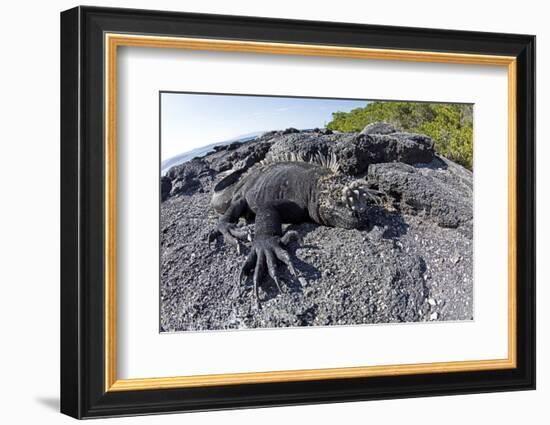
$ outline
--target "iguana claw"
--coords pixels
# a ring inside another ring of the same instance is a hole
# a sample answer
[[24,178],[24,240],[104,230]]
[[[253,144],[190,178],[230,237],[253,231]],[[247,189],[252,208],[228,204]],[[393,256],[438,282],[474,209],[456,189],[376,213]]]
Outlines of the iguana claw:
[[298,233],[294,231],[290,231],[280,238],[278,236],[258,237],[254,240],[252,248],[241,269],[239,276],[239,285],[245,284],[248,278],[252,276],[254,294],[258,307],[260,301],[258,288],[266,274],[266,268],[269,275],[273,280],[279,292],[283,292],[277,272],[277,260],[286,265],[291,274],[297,278],[297,273],[289,254],[281,245],[286,245],[292,240],[299,238]]
[[243,228],[231,223],[219,222],[217,228],[211,231],[208,236],[208,240],[209,248],[211,248],[211,244],[216,241],[221,236],[225,242],[230,244],[236,247],[238,255],[242,253],[242,242],[248,242],[252,240],[252,234],[250,228]]
[[343,189],[343,200],[352,211],[360,212],[361,213],[365,211],[369,205],[381,206],[383,202],[384,193],[366,186],[352,185]]

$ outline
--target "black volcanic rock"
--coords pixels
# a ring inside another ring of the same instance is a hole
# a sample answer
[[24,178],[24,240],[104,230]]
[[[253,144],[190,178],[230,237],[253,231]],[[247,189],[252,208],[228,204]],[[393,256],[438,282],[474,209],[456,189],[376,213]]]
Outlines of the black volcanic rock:
[[362,134],[382,134],[382,135],[386,134],[390,134],[400,132],[397,128],[388,123],[384,122],[376,122],[368,125],[359,133]]
[[170,179],[170,183],[164,182],[165,187],[171,186],[170,187],[169,197],[185,194],[191,194],[202,189],[204,187],[204,183],[212,179],[214,173],[209,164],[200,158],[194,158],[192,160],[171,168],[167,173],[165,177]]
[[470,231],[473,218],[472,198],[472,174],[464,168],[446,159],[440,159],[424,167],[415,167],[402,163],[392,163],[374,164],[368,171],[369,180],[376,182],[378,188],[392,196],[396,202],[395,206],[403,213],[419,215],[430,219],[443,227],[457,228],[461,225],[471,235]]
[[170,194],[172,187],[172,182],[170,178],[166,176],[162,176],[161,179],[161,189],[160,187],[161,193],[161,200],[164,201],[167,199]]
[[433,142],[427,136],[405,133],[383,134],[374,134],[366,135],[354,133],[343,133],[321,134],[305,132],[301,133],[293,133],[276,137],[268,153],[268,157],[279,158],[284,158],[293,153],[306,160],[314,157],[319,154],[326,156],[333,154],[337,157],[342,172],[352,175],[358,175],[365,172],[370,164],[385,162],[403,162],[408,164],[423,163],[430,163],[434,157]]
[[[432,140],[426,136],[401,132],[386,124],[372,124],[364,134],[291,130],[269,132],[253,140],[215,151],[170,169],[161,183],[163,201],[161,205],[161,330],[168,331],[326,325],[339,325],[440,320],[469,320],[473,318],[473,177],[472,172],[434,153]],[[291,243],[290,249],[299,278],[292,277],[280,264],[285,292],[279,295],[272,280],[267,280],[261,287],[262,309],[256,310],[250,286],[240,287],[238,276],[245,257],[230,246],[219,244],[209,249],[207,238],[219,218],[209,206],[212,187],[231,172],[250,169],[264,159],[288,158],[291,154],[306,160],[319,154],[336,156],[341,172],[369,180],[372,186],[387,193],[385,206],[369,211],[370,227],[366,230],[331,228],[308,222],[285,227],[298,232],[303,241]]]

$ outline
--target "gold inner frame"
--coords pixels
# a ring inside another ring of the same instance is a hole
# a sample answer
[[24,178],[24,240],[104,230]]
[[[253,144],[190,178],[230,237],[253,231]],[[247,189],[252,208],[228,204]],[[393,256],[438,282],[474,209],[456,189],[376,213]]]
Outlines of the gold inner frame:
[[[244,384],[401,375],[424,373],[440,373],[491,370],[515,368],[517,363],[516,354],[516,267],[517,240],[516,217],[516,83],[516,57],[419,51],[362,48],[319,45],[293,44],[227,40],[186,38],[106,33],[104,41],[105,51],[105,202],[105,365],[105,391],[122,391]],[[117,356],[116,291],[116,247],[116,214],[117,208],[116,199],[116,148],[117,50],[119,46],[241,52],[271,54],[333,57],[400,61],[502,66],[507,68],[508,76],[508,357],[504,359],[409,364],[256,372],[131,379],[118,379],[116,369]]]

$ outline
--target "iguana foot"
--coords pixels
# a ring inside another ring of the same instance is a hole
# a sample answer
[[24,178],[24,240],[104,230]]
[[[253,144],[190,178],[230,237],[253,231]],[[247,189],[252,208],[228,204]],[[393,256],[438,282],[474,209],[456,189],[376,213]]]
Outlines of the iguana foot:
[[221,221],[218,224],[216,228],[209,233],[208,239],[209,247],[211,246],[211,243],[215,241],[221,236],[224,241],[236,247],[238,253],[240,254],[242,251],[242,242],[252,241],[252,235],[251,231],[249,227],[246,228],[240,227],[233,223],[229,223]]
[[239,276],[239,284],[244,285],[249,277],[252,275],[254,294],[258,308],[260,308],[260,301],[258,291],[259,286],[265,276],[266,268],[269,275],[273,280],[279,292],[283,292],[277,272],[277,260],[286,265],[292,275],[296,277],[297,273],[292,262],[289,253],[282,247],[294,240],[299,239],[298,233],[294,231],[288,231],[283,237],[275,236],[257,236],[241,270]]
[[374,205],[381,206],[384,193],[378,190],[372,189],[365,185],[357,185],[350,185],[343,190],[343,197],[349,208],[354,211],[361,213],[365,211],[369,205]]

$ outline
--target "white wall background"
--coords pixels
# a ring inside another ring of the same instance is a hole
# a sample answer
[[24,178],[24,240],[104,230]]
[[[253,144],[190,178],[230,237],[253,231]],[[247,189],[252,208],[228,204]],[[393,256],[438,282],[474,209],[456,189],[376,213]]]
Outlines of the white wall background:
[[[69,423],[71,419],[58,414],[59,368],[59,193],[59,12],[78,4],[71,1],[56,0],[48,2],[11,2],[3,5],[0,28],[2,41],[0,75],[0,181],[3,207],[0,211],[0,282],[2,289],[0,300],[0,421],[7,424],[30,423]],[[544,159],[550,156],[550,132],[543,117],[549,116],[550,34],[544,2],[534,0],[486,2],[464,0],[452,2],[394,0],[390,2],[363,2],[344,0],[333,2],[282,0],[263,2],[251,0],[125,1],[97,1],[94,5],[160,9],[229,14],[487,31],[529,33],[537,35],[538,112],[539,122],[538,141],[538,290],[538,391],[308,406],[117,419],[109,423],[186,423],[194,424],[321,423],[354,422],[423,424],[427,423],[468,424],[488,422],[501,424],[526,423],[547,423],[550,416],[546,405],[550,397],[550,339],[548,325],[550,315],[545,308],[550,292],[547,285],[550,277],[550,249],[545,242],[550,235],[550,225],[543,218],[550,215],[547,185],[550,181],[550,167],[545,166]]]

